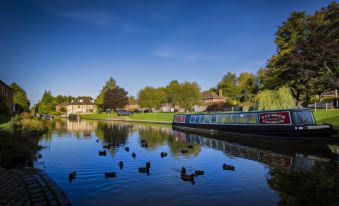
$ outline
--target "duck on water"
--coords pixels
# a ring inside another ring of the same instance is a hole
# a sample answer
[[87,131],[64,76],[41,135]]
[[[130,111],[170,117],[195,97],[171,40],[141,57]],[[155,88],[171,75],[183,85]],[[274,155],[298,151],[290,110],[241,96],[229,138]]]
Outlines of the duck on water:
[[300,138],[311,139],[321,139],[330,137],[338,132],[329,124],[324,124],[320,125],[316,124],[312,111],[308,109],[289,109],[287,110],[272,110],[262,111],[240,112],[218,113],[190,114],[178,114],[174,116],[172,124],[174,129],[178,129],[196,131],[207,133],[242,134],[246,135],[272,137],[277,137],[285,139],[296,139]]

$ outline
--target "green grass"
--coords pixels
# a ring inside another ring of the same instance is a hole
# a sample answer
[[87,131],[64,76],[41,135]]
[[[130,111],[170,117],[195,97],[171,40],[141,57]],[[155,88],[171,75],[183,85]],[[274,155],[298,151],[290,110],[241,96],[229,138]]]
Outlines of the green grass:
[[[82,118],[87,119],[124,119],[153,121],[157,121],[172,122],[173,118],[173,117],[175,113],[136,113],[131,116],[124,116],[122,117],[115,114],[112,114],[108,115],[104,113],[100,114],[86,114],[82,115]],[[324,123],[329,123],[334,125],[335,127],[339,127],[339,109],[335,109],[337,110],[317,110],[314,114],[316,120],[318,124]]]
[[136,113],[131,116],[127,117],[130,119],[137,120],[142,120],[157,121],[172,122],[173,118],[175,113]]
[[100,113],[100,114],[93,113],[95,114],[83,114],[81,115],[83,119],[113,119],[122,118],[116,115],[118,114],[113,113],[113,114]]
[[329,123],[333,125],[337,128],[339,128],[339,109],[330,110],[330,109],[328,110],[318,110],[315,112],[314,113],[315,118],[317,123],[320,124],[325,123]]
[[8,122],[0,124],[0,129],[2,129],[9,130],[11,127],[11,123],[9,120]]

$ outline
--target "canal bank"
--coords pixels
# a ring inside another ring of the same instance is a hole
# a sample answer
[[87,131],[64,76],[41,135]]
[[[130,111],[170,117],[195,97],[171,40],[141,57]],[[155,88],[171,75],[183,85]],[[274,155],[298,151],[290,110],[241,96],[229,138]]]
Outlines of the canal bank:
[[66,195],[52,179],[48,177],[46,173],[40,170],[34,168],[28,167],[20,169],[12,169],[6,170],[0,167],[0,205],[72,205],[69,199]]
[[162,121],[143,120],[134,120],[126,118],[127,119],[123,119],[107,118],[84,118],[82,119],[88,120],[92,120],[109,121],[125,122],[140,123],[144,123],[161,124],[172,124],[172,122]]

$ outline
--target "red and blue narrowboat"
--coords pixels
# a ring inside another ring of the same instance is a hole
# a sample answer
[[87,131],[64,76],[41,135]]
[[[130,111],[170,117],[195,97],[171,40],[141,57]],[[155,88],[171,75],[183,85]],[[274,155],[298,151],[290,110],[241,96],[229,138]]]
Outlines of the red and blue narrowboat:
[[285,137],[327,138],[337,133],[337,130],[334,129],[332,125],[328,124],[317,125],[312,111],[308,109],[290,109],[286,110],[275,110],[259,111],[241,112],[219,113],[175,114],[172,124],[174,129],[178,129],[198,131],[212,133],[223,133],[240,134],[253,135]]

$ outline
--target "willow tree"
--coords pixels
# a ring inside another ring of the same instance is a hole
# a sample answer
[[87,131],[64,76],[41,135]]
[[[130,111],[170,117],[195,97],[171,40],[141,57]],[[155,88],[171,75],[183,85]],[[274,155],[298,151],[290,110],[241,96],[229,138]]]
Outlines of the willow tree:
[[296,101],[291,92],[289,88],[285,87],[282,87],[277,90],[265,90],[259,93],[255,98],[256,101],[258,106],[258,110],[266,110],[283,109],[287,109],[296,108]]

